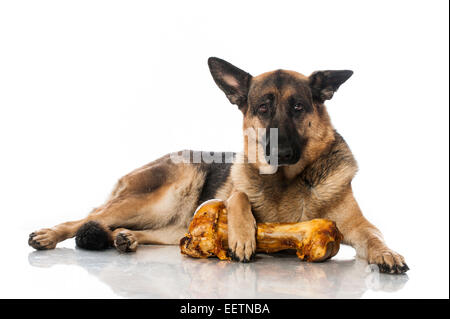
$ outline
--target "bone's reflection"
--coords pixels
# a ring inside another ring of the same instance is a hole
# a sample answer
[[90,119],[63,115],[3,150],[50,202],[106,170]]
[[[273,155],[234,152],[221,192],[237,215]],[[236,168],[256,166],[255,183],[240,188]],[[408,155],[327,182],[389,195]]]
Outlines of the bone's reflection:
[[401,290],[408,280],[407,275],[386,275],[370,269],[364,260],[333,260],[323,263],[308,263],[299,261],[296,256],[281,253],[275,256],[259,255],[256,262],[245,264],[208,259],[199,260],[179,255],[177,247],[163,246],[147,246],[139,248],[135,254],[120,254],[113,249],[100,252],[87,251],[79,249],[59,248],[47,251],[34,251],[29,254],[29,264],[36,267],[50,267],[54,265],[71,265],[80,266],[109,286],[119,296],[131,298],[359,298],[368,290],[391,292]]

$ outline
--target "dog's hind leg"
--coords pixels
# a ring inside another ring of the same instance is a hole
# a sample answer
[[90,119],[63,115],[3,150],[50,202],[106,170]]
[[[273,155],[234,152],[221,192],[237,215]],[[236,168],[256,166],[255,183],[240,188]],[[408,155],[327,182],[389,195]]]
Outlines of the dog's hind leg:
[[77,221],[63,223],[51,228],[47,228],[39,230],[30,234],[29,241],[29,245],[36,249],[51,249],[55,248],[57,243],[69,238],[76,237],[76,242],[77,246],[87,249],[96,250],[104,249],[110,247],[113,243],[114,238],[111,230],[120,227],[127,227],[141,229],[164,222],[164,219],[169,219],[172,217],[165,211],[164,207],[159,211],[161,202],[165,200],[167,190],[161,189],[158,191],[146,194],[119,196],[110,200],[103,206],[95,210],[84,219]]
[[38,250],[49,249],[55,248],[57,243],[69,238],[76,237],[76,243],[79,247],[92,250],[100,250],[112,246],[114,238],[111,230],[120,227],[126,227],[138,229],[144,229],[150,226],[158,226],[158,224],[168,222],[172,216],[163,207],[159,207],[165,199],[167,190],[162,189],[152,193],[121,196],[111,199],[103,206],[93,211],[85,218],[81,220],[63,223],[53,227],[39,230],[31,233],[28,241],[29,245]]
[[85,218],[79,221],[63,223],[52,228],[43,229],[30,234],[29,245],[37,249],[50,249],[55,248],[56,244],[62,240],[76,236],[76,242],[79,247],[90,249],[103,249],[112,245],[114,240],[112,230],[119,228],[125,228],[137,230],[151,229],[157,231],[170,226],[179,225],[187,227],[198,202],[205,179],[206,171],[197,165],[183,164],[174,164],[170,162],[170,158],[167,156],[161,159],[134,171],[121,179],[108,200],[105,204],[92,212]]
[[[65,222],[57,225],[51,228],[44,228],[37,231],[33,232],[29,235],[28,244],[35,249],[40,250],[52,249],[56,247],[57,243],[76,236],[77,231],[79,230],[81,226],[88,222],[88,218],[84,218],[80,220]],[[99,207],[92,210],[90,214],[92,214],[102,209],[102,207]],[[103,230],[105,227],[97,226]],[[105,230],[101,233],[107,233]]]
[[116,211],[126,208],[123,206],[135,201],[131,195],[127,200],[118,201],[113,199],[108,201],[106,204],[93,210],[87,217],[80,220],[61,223],[51,228],[44,228],[34,232],[29,235],[28,244],[35,249],[40,250],[54,249],[58,243],[65,240],[76,236],[76,243],[78,247],[94,250],[101,250],[112,246],[113,242],[112,232],[110,229],[109,224],[114,221],[114,215],[116,215],[115,221],[121,220]]
[[187,231],[187,228],[179,225],[170,225],[172,226],[163,227],[159,229],[141,230],[131,230],[123,228],[119,228],[113,231],[114,245],[119,252],[132,252],[136,251],[138,245],[145,244],[151,244],[172,245],[179,244],[179,240],[184,236]]
[[82,225],[86,223],[86,219],[82,219],[82,220],[67,222],[58,225],[51,228],[45,228],[34,232],[29,235],[28,244],[32,247],[38,250],[51,249],[55,248],[58,243],[66,239],[71,238],[75,236],[77,231]]

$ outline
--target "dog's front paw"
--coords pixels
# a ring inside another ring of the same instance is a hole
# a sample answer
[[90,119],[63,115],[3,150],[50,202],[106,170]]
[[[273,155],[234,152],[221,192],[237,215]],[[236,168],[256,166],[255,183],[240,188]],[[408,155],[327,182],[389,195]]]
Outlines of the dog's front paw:
[[253,260],[255,256],[256,248],[256,231],[254,227],[248,227],[247,231],[232,231],[229,229],[228,239],[229,249],[229,255],[232,259],[232,260],[244,262],[245,263]]
[[368,260],[369,264],[376,264],[381,272],[383,273],[396,274],[400,274],[404,273],[409,270],[409,268],[405,261],[403,256],[387,248],[382,249],[375,249],[369,252],[368,256]]
[[55,248],[58,241],[57,239],[58,237],[55,231],[51,229],[42,229],[32,233],[29,235],[28,244],[35,249],[40,250],[54,249]]
[[134,252],[137,250],[138,242],[136,237],[130,232],[123,231],[119,233],[118,233],[114,241],[114,245],[119,252]]

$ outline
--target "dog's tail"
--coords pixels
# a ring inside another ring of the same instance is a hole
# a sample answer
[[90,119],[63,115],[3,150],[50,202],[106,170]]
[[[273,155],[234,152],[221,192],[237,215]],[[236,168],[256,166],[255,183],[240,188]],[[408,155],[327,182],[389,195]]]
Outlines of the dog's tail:
[[75,241],[77,246],[84,249],[91,250],[101,250],[109,248],[113,245],[112,232],[106,227],[95,221],[89,221],[81,226],[77,231]]

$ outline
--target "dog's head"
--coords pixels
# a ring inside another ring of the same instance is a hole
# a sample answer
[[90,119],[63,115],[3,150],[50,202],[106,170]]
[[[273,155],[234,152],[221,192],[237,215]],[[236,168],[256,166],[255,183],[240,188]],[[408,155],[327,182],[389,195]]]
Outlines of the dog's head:
[[[280,70],[264,73],[255,77],[225,61],[218,58],[211,57],[207,62],[215,82],[226,95],[230,102],[237,105],[244,115],[244,130],[259,130],[266,134],[266,139],[260,139],[260,134],[256,134],[258,140],[255,144],[258,149],[255,153],[262,154],[267,160],[267,155],[272,152],[277,152],[277,166],[294,165],[300,162],[302,158],[312,156],[319,151],[320,145],[324,145],[335,137],[327,112],[323,103],[331,98],[341,85],[354,73],[348,70],[335,71],[331,70],[314,72],[309,77],[293,71]],[[253,138],[252,134],[246,133],[245,146],[245,153],[250,152],[249,143]],[[278,143],[274,146],[270,138],[271,132],[278,132]]]

